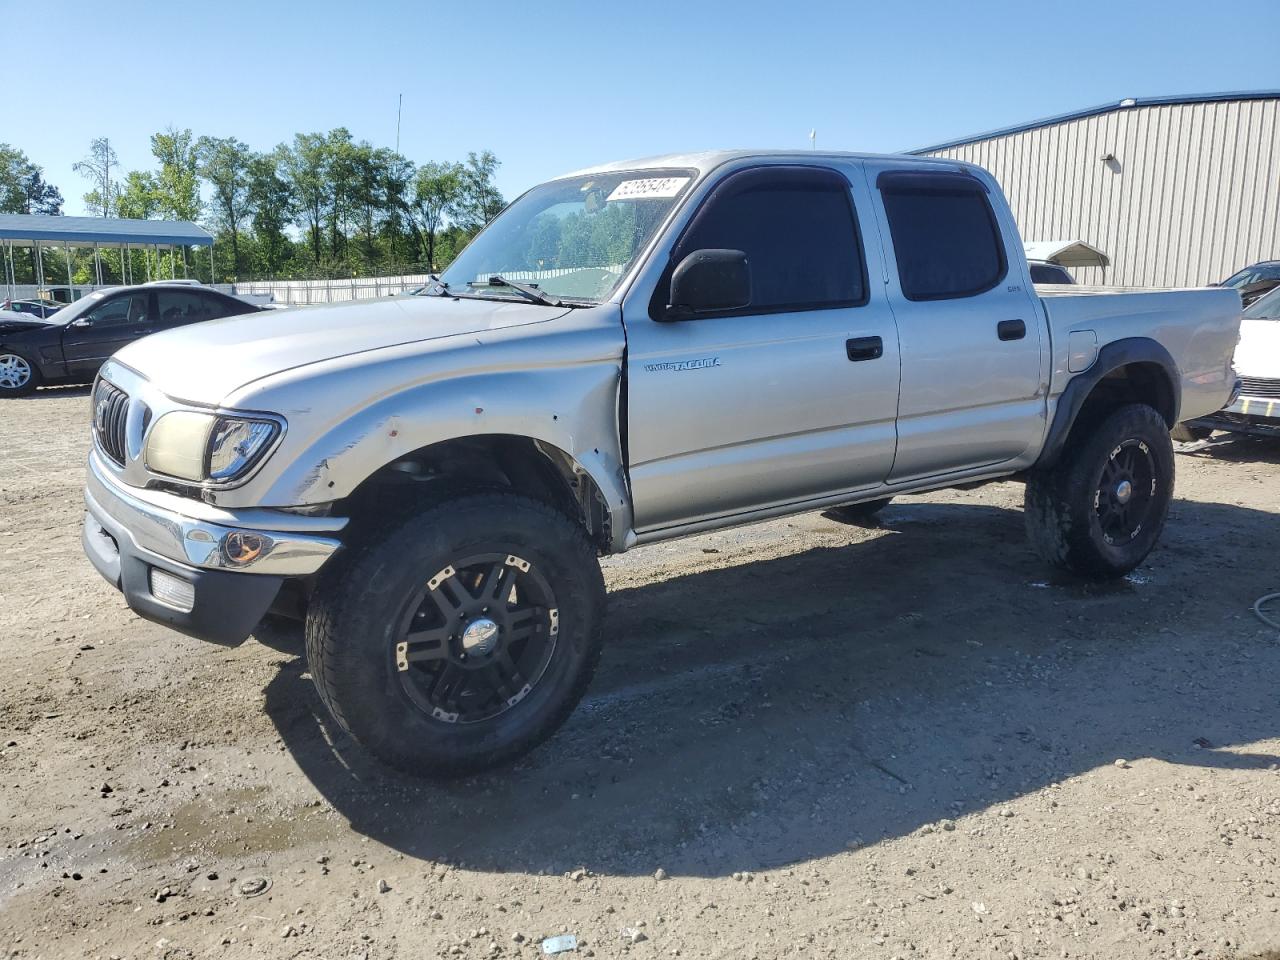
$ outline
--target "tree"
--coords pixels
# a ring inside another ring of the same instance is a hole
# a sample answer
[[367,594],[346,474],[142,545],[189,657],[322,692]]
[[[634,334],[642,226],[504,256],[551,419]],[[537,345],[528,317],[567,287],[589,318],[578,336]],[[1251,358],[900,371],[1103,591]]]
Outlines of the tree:
[[425,252],[429,271],[435,271],[437,237],[447,218],[454,215],[462,198],[463,168],[461,164],[453,163],[430,162],[419,167],[414,183],[413,210],[418,224],[425,239]]
[[152,153],[161,165],[156,177],[156,188],[161,214],[172,219],[194,221],[199,217],[201,208],[198,177],[198,162],[191,129],[178,131],[170,127],[165,132],[154,134],[151,138]]
[[330,152],[323,133],[295,134],[293,146],[281,145],[278,149],[281,169],[292,190],[300,212],[304,214],[315,264],[321,263],[322,226],[324,212],[329,195]]
[[255,155],[248,163],[247,205],[252,212],[254,233],[262,253],[267,271],[273,275],[282,266],[289,243],[285,230],[294,215],[295,202],[290,184],[280,176],[283,155],[288,153],[287,148],[282,147],[274,153]]
[[107,137],[92,139],[89,155],[83,160],[73,164],[73,170],[90,180],[94,187],[82,197],[91,215],[111,216],[115,208],[118,187],[112,183],[112,170],[119,165],[115,151],[111,147]]
[[500,163],[492,152],[487,150],[478,155],[474,152],[469,152],[466,164],[462,166],[462,193],[458,206],[458,212],[462,226],[472,231],[479,230],[501,211],[505,203],[492,179]]
[[160,213],[161,205],[158,188],[155,177],[148,171],[130,171],[125,178],[123,187],[119,189],[116,202],[118,215],[125,218],[148,219],[155,217]]
[[238,276],[240,269],[239,234],[241,226],[248,214],[249,185],[248,172],[253,156],[247,144],[234,138],[215,138],[203,136],[196,142],[195,150],[199,163],[199,173],[211,184],[213,195],[213,208],[215,222],[230,233],[232,248],[233,272]]
[[0,213],[59,215],[62,211],[62,197],[58,189],[44,181],[42,168],[31,162],[24,152],[0,142]]

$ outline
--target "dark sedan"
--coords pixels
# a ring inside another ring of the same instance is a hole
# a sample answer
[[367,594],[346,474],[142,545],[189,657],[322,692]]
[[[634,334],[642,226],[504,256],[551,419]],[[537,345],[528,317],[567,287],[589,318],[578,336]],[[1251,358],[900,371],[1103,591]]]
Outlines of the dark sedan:
[[257,306],[210,289],[191,285],[146,284],[94,292],[45,318],[27,316],[17,319],[0,318],[0,398],[27,395],[43,384],[90,382],[104,361],[125,345],[153,333],[196,322],[259,311]]

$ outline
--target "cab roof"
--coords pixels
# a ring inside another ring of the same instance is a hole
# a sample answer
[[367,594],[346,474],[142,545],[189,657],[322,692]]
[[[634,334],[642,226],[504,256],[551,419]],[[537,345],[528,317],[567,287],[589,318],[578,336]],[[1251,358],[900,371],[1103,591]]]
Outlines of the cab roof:
[[738,149],[665,154],[596,165],[564,174],[553,179],[563,179],[624,171],[665,168],[694,169],[701,176],[729,162],[754,159],[769,160],[791,160],[796,162],[854,160],[893,160],[907,166],[931,165],[951,168],[971,166],[953,159],[920,157],[898,154],[887,154],[801,150],[763,150]]

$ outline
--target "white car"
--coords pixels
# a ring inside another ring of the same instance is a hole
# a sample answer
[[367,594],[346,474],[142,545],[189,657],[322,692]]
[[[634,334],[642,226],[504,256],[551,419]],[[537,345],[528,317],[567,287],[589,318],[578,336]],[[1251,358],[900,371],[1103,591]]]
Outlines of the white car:
[[[1240,380],[1238,393],[1229,405],[1217,413],[1179,425],[1187,428],[1185,439],[1202,439],[1215,429],[1260,436],[1280,437],[1280,288],[1276,288],[1244,309],[1239,342],[1234,357],[1234,365]],[[1176,440],[1184,438],[1175,433]]]

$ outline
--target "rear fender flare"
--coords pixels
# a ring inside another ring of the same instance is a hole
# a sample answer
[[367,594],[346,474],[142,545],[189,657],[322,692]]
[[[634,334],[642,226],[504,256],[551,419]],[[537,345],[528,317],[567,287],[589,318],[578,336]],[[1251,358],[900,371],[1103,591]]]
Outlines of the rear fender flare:
[[1058,459],[1085,403],[1102,380],[1117,369],[1136,363],[1154,364],[1162,370],[1167,383],[1171,405],[1171,410],[1161,410],[1170,426],[1177,422],[1180,403],[1180,375],[1176,364],[1168,350],[1155,340],[1143,336],[1114,341],[1100,348],[1095,362],[1088,370],[1074,376],[1066,386],[1057,402],[1053,421],[1049,428],[1043,448],[1034,468],[1051,467]]

